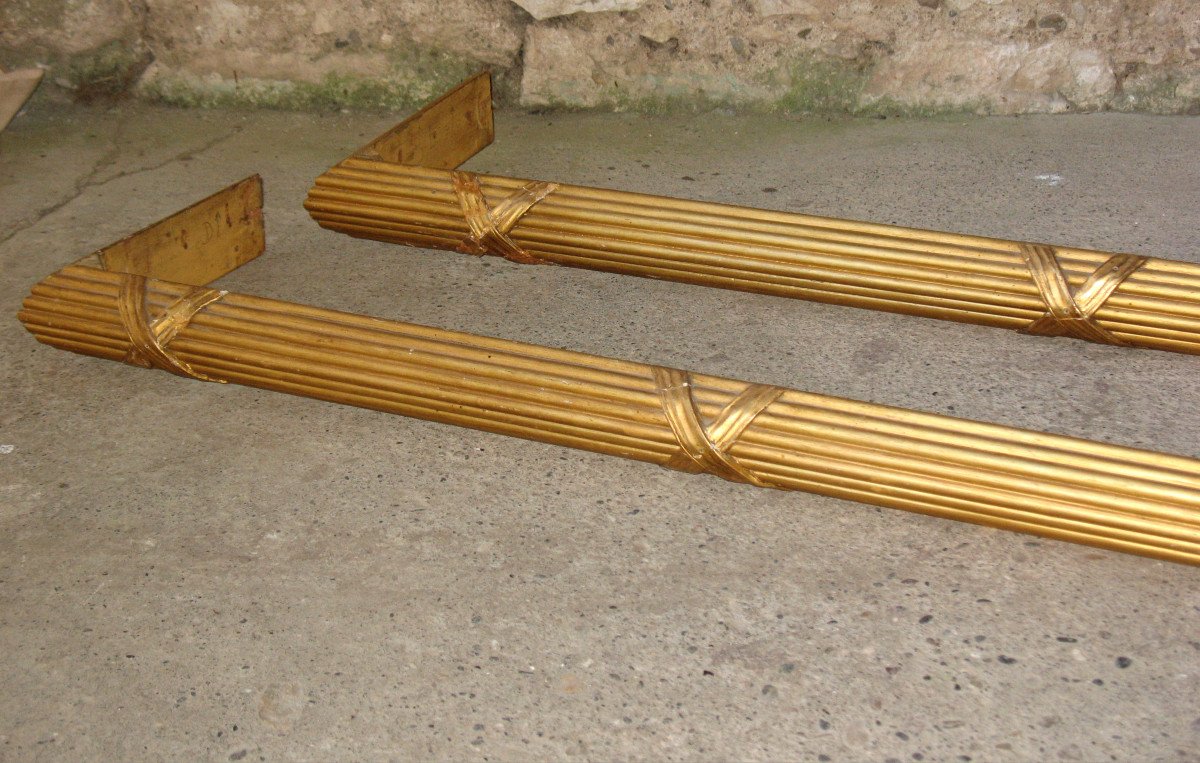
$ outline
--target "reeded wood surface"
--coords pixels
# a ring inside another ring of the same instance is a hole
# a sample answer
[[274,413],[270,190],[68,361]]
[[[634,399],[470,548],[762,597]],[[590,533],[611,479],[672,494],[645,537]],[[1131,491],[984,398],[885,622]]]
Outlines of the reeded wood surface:
[[[730,455],[772,485],[1192,564],[1200,564],[1200,460],[784,389],[729,445]],[[210,378],[447,423],[665,465],[676,464],[680,449],[661,396],[661,370],[654,366],[237,294],[226,294],[195,315],[166,348],[174,357]],[[118,304],[126,275],[75,264],[43,280],[26,300],[19,318],[42,343],[117,361],[126,360],[132,343]],[[692,373],[688,390],[707,426],[748,386],[744,382]],[[194,287],[152,279],[148,284],[147,310],[151,321]]]
[[[507,234],[525,251],[548,263],[1022,330],[1045,316],[1046,306],[1020,253],[1020,242],[763,210],[559,184],[556,190],[527,212]],[[451,172],[353,156],[318,177],[304,205],[322,227],[360,237],[429,248],[458,250],[471,233],[454,192]],[[1123,282],[1095,313],[1098,324],[1130,345],[1200,354],[1200,265],[1153,258]],[[1111,254],[1059,246],[1058,255],[1070,284],[1078,289]],[[492,206],[529,182],[521,179],[483,175],[479,179]]]
[[[507,235],[527,254],[547,263],[1021,330],[1043,326],[1048,307],[1022,254],[1024,242],[756,209],[557,183],[556,190],[523,215]],[[320,226],[353,236],[428,248],[474,251],[467,239],[471,236],[449,172],[450,160],[471,155],[451,139],[436,164],[415,158],[428,154],[421,113],[390,134],[388,154],[355,154],[318,177],[304,205]],[[1100,329],[1089,333],[1132,346],[1200,354],[1200,265],[1151,257],[1096,307],[1085,312]],[[1065,246],[1051,249],[1071,289],[1078,290],[1113,254]],[[529,180],[479,174],[478,181],[493,209]],[[475,79],[428,108],[433,111],[463,100]],[[479,137],[476,125],[464,118],[459,129]],[[456,111],[438,112],[452,121]]]

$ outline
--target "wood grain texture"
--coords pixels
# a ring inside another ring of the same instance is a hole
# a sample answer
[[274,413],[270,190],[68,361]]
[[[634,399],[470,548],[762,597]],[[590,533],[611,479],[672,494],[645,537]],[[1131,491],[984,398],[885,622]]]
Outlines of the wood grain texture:
[[25,69],[9,72],[0,71],[0,130],[3,130],[20,110],[39,84],[43,76],[43,71],[39,69]]
[[205,285],[259,256],[265,249],[265,235],[262,216],[263,190],[261,178],[255,174],[96,253],[104,269],[197,286]]
[[[172,333],[154,341],[169,358],[168,371],[178,364],[198,376],[561,445],[687,471],[703,470],[721,476],[1192,564],[1200,564],[1200,460],[788,389],[761,387],[748,382],[233,293],[209,301],[191,285],[97,268],[88,257],[43,279],[24,302],[18,318],[39,341],[66,350],[129,363],[136,343],[122,299],[136,293],[147,326],[191,300],[202,299]],[[187,272],[197,250],[177,247],[177,237],[163,233],[145,242],[166,241],[163,250],[148,252],[154,270]]]
[[360,151],[359,155],[376,157],[392,162],[448,169],[453,169],[490,144],[494,137],[491,79],[490,72],[484,71],[473,76],[374,140]]

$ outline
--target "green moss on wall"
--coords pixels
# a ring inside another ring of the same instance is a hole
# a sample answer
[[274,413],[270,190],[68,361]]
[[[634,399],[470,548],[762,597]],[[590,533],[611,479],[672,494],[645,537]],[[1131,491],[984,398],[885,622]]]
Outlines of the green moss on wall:
[[604,102],[617,111],[642,113],[656,115],[686,113],[698,113],[734,107],[736,102],[728,96],[714,94],[702,89],[686,92],[665,88],[661,91],[654,90],[642,93],[634,93],[615,83],[607,89],[603,97]]
[[439,52],[420,49],[407,49],[395,53],[389,63],[389,73],[382,77],[366,77],[358,75],[331,73],[318,82],[247,79],[234,80],[217,77],[195,77],[161,73],[138,86],[140,94],[154,100],[183,107],[247,107],[289,110],[399,110],[422,104],[447,90],[479,69],[480,63]]
[[866,79],[866,74],[856,63],[806,57],[795,61],[784,69],[786,78],[782,84],[782,94],[771,104],[774,110],[789,113],[854,113],[858,107]]
[[1179,77],[1167,74],[1153,81],[1132,86],[1126,85],[1121,93],[1114,98],[1110,106],[1114,110],[1132,112],[1146,112],[1164,114],[1177,114],[1200,115],[1200,96],[1193,95],[1195,88],[1188,88]]
[[153,59],[147,51],[121,41],[112,41],[91,52],[74,56],[55,68],[61,72],[60,77],[68,83],[79,99],[84,100],[119,96],[129,91]]

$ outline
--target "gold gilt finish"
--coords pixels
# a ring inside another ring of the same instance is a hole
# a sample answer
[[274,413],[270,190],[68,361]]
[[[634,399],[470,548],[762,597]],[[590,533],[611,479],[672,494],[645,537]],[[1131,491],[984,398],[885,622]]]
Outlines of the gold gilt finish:
[[[263,237],[258,178],[251,178],[117,245],[143,253],[136,258],[113,257],[111,248],[56,272],[34,287],[18,317],[39,340],[55,347],[208,380],[236,383],[568,446],[758,485],[810,492],[1192,564],[1200,563],[1200,460],[947,417],[359,315],[207,288],[207,283],[258,254]],[[171,244],[186,235],[188,248]]]
[[[321,226],[354,236],[423,247],[500,255],[516,261],[555,264],[860,307],[1123,345],[1200,354],[1200,265],[1166,260],[755,209],[563,184],[532,184],[524,180],[451,171],[489,143],[493,133],[488,74],[474,77],[319,177],[304,204]],[[506,211],[505,226],[487,227],[489,203],[493,218]],[[519,199],[532,200],[530,188],[542,195],[513,215]],[[481,225],[494,244],[481,240]],[[442,141],[431,146],[433,133]]]

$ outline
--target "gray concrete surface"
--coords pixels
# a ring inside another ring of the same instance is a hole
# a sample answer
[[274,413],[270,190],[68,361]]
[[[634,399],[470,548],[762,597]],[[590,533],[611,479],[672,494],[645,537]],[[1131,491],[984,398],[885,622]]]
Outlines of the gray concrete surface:
[[[38,346],[13,317],[27,288],[49,271],[256,170],[267,180],[268,254],[225,280],[226,287],[345,309],[1198,456],[1197,357],[1110,348],[885,314],[562,269],[532,268],[348,239],[317,228],[299,207],[310,179],[393,120],[381,116],[172,111],[133,107],[116,110],[50,110],[21,117],[0,138],[0,752],[2,760],[616,760],[1200,760],[1200,578],[1196,569],[803,494],[762,490],[569,450],[233,386],[207,385]],[[472,162],[477,169],[1200,260],[1200,120],[1105,115],[929,121],[808,121],[768,118],[501,114],[498,144]]]

